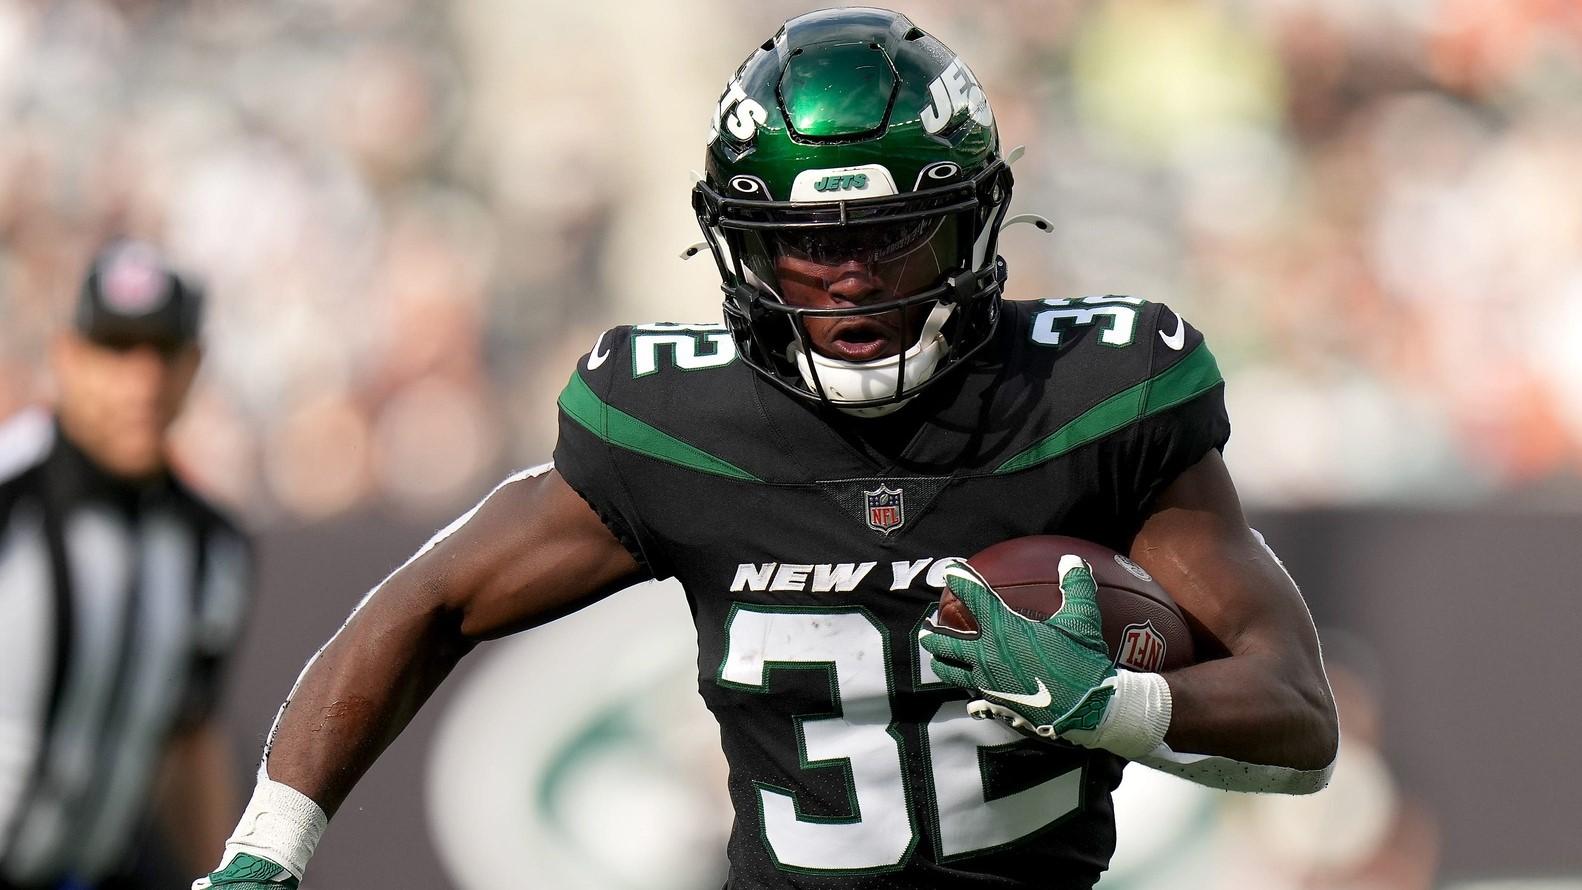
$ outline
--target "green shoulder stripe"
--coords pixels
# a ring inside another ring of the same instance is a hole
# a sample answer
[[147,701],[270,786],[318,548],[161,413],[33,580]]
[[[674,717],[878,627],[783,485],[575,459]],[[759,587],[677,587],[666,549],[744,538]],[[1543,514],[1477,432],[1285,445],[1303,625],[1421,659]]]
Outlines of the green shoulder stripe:
[[761,481],[758,477],[680,440],[602,401],[583,380],[580,373],[574,373],[558,400],[559,406],[567,415],[596,436],[613,445],[673,464],[702,472],[747,481]]
[[1161,412],[1203,394],[1222,382],[1222,377],[1212,354],[1201,342],[1192,352],[1165,371],[1112,396],[1065,424],[1045,438],[1007,460],[994,470],[995,474],[1011,473],[1051,460],[1144,418]]

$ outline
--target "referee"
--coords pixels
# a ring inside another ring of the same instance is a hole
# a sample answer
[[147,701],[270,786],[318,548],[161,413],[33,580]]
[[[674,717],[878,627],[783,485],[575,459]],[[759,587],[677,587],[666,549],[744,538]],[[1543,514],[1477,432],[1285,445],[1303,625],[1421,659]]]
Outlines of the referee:
[[27,411],[0,425],[0,890],[140,890],[130,864],[146,853],[145,828],[157,822],[177,870],[199,873],[218,857],[237,808],[232,751],[214,715],[222,662],[237,638],[251,582],[249,545],[234,525],[174,476],[167,462],[166,433],[178,414],[201,360],[197,338],[202,296],[145,244],[120,241],[97,255],[82,287],[72,329],[57,336],[50,353],[59,393],[54,412]]

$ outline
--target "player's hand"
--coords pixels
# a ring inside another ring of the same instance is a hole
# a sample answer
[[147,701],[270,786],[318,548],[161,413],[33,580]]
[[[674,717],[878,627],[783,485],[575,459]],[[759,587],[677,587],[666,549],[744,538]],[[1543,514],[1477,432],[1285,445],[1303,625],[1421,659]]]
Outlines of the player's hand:
[[217,871],[192,883],[191,890],[267,890],[296,890],[300,882],[288,869],[270,860],[245,853],[238,853]]
[[919,642],[934,658],[933,670],[944,681],[981,692],[982,698],[968,705],[974,716],[999,718],[1022,730],[1050,739],[1070,730],[1091,730],[1099,725],[1114,689],[1103,682],[1116,673],[1104,640],[1091,567],[1077,555],[1066,555],[1058,562],[1063,606],[1049,619],[1040,622],[1017,614],[965,560],[952,560],[943,571],[947,587],[973,615],[979,627],[978,636],[968,639],[952,635],[957,632],[930,626]]

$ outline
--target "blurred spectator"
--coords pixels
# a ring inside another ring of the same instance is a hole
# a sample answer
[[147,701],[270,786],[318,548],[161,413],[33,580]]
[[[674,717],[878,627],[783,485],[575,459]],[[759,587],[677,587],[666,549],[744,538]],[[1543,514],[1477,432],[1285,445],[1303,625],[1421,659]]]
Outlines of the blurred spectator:
[[27,411],[0,427],[0,888],[8,890],[127,890],[152,885],[133,879],[144,822],[156,811],[179,874],[203,869],[222,847],[237,809],[233,753],[215,715],[221,671],[236,641],[251,581],[248,543],[228,520],[195,495],[167,467],[165,439],[198,369],[201,295],[144,244],[122,242],[103,251],[86,277],[72,330],[59,333],[50,350],[60,393],[53,416]]

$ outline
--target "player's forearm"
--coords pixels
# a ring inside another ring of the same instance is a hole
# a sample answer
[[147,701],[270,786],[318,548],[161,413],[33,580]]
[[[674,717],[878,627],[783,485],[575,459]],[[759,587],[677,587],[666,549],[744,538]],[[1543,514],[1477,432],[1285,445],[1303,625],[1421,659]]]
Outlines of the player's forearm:
[[1289,767],[1301,770],[1322,769],[1333,761],[1338,743],[1338,725],[1332,697],[1324,679],[1271,655],[1247,654],[1204,662],[1166,674],[1171,700],[1171,719],[1165,742],[1173,751],[1212,755],[1250,763]]
[[306,671],[274,730],[265,765],[269,777],[306,795],[332,816],[367,769],[402,729],[473,644],[461,634],[456,616],[437,605],[414,604],[411,597],[387,588],[371,598]]
[[421,575],[398,573],[362,601],[350,620],[305,668],[273,728],[257,784],[215,871],[193,883],[194,890],[219,886],[296,888],[331,817],[364,773],[473,644],[462,634],[457,611],[444,606],[435,586],[415,579]]

